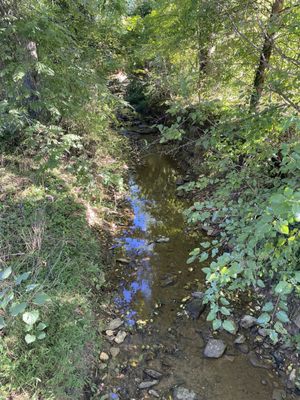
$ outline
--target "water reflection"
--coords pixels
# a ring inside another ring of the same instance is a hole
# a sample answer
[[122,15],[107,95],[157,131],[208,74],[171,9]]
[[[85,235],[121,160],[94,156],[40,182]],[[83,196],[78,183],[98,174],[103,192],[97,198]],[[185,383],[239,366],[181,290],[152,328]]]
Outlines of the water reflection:
[[[155,302],[164,300],[168,302],[169,290],[160,286],[162,281],[169,273],[176,273],[180,270],[187,271],[186,259],[190,250],[193,246],[193,240],[184,231],[184,220],[182,215],[183,203],[175,196],[176,187],[175,182],[178,171],[172,160],[167,157],[155,154],[147,157],[144,164],[136,167],[136,174],[130,178],[130,191],[128,200],[134,214],[131,226],[117,240],[119,248],[123,250],[123,255],[134,261],[124,267],[120,290],[115,300],[130,325],[134,324],[137,319],[149,318]],[[167,237],[170,241],[162,243],[157,243],[161,237]],[[180,275],[181,281],[186,275]]]

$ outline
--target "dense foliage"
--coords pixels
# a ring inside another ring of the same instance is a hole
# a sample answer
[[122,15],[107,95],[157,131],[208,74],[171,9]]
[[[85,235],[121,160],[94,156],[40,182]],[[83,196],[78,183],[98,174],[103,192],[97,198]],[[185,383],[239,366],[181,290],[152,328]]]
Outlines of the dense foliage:
[[294,311],[287,306],[291,295],[300,296],[299,256],[300,252],[300,159],[299,126],[299,4],[295,1],[254,1],[159,0],[151,2],[153,8],[145,15],[138,11],[129,21],[129,36],[135,43],[139,39],[140,46],[132,48],[131,59],[133,71],[146,68],[147,83],[142,88],[151,105],[151,100],[167,106],[168,122],[158,124],[162,143],[178,140],[193,150],[190,165],[199,175],[199,179],[180,188],[194,193],[197,201],[186,213],[189,222],[220,233],[211,243],[205,242],[192,251],[189,263],[199,259],[203,263],[207,286],[206,299],[211,308],[208,318],[216,329],[236,330],[231,317],[233,300],[239,292],[253,287],[267,297],[258,320],[275,343],[282,337],[300,342],[298,335],[290,338],[287,325]]
[[31,398],[79,398],[88,378],[87,366],[93,358],[93,350],[87,344],[97,342],[90,287],[99,290],[103,281],[101,251],[84,213],[98,219],[91,206],[108,206],[115,198],[108,199],[107,192],[122,188],[122,178],[119,173],[124,149],[122,140],[112,133],[111,127],[117,123],[116,111],[125,102],[110,90],[112,75],[126,68],[132,79],[126,96],[139,112],[157,117],[154,122],[161,134],[161,144],[177,148],[185,156],[196,179],[179,188],[193,194],[196,203],[186,212],[187,221],[217,236],[192,251],[188,263],[199,259],[206,278],[205,301],[211,305],[208,317],[215,329],[234,331],[233,304],[240,293],[250,289],[258,293],[261,307],[258,321],[274,342],[293,342],[299,347],[300,337],[291,333],[289,323],[300,300],[300,247],[299,28],[300,8],[297,0],[111,0],[1,0],[0,5],[0,137],[1,153],[0,186],[0,306],[1,358],[0,375],[5,397],[22,390]]

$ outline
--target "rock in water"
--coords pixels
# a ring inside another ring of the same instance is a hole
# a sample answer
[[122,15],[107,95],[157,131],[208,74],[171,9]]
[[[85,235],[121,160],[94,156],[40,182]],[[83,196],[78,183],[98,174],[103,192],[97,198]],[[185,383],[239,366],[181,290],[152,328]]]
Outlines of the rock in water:
[[203,304],[203,302],[202,298],[194,298],[187,304],[186,309],[187,312],[189,316],[193,319],[198,319],[205,309],[205,304]]
[[105,329],[107,331],[112,331],[118,329],[123,323],[123,321],[119,318],[115,318],[117,319],[112,320]]
[[196,394],[196,393],[183,387],[179,387],[175,388],[173,393],[174,399],[175,400],[199,400],[199,399]]
[[152,369],[146,369],[144,370],[145,374],[154,379],[159,379],[164,375],[160,372]]
[[210,339],[207,344],[204,350],[204,356],[208,358],[220,358],[224,353],[226,349],[226,345],[222,340],[214,339]]
[[159,393],[155,390],[154,389],[150,389],[148,393],[152,396],[156,398],[160,398],[160,397]]
[[257,322],[256,318],[250,315],[244,315],[240,321],[240,326],[245,329],[248,329],[254,326]]
[[151,388],[151,387],[156,385],[160,382],[157,380],[153,380],[151,381],[147,381],[141,382],[138,386],[138,388],[142,390],[145,389]]

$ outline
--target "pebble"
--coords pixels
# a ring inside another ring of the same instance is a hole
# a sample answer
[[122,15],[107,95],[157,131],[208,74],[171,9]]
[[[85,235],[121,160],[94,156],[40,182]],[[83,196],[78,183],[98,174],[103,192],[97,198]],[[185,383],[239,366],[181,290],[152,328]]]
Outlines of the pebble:
[[111,347],[110,350],[110,352],[113,358],[117,357],[120,352],[120,349],[117,347]]
[[251,351],[249,354],[249,360],[250,362],[254,367],[261,368],[269,369],[269,366],[263,363],[264,362],[260,360],[254,351]]
[[239,351],[244,354],[248,354],[249,352],[249,348],[247,344],[243,343],[239,345],[237,345]]
[[105,332],[107,336],[112,337],[110,336],[114,336],[114,331],[112,330],[106,330],[106,332]]
[[173,393],[174,399],[175,400],[198,400],[196,393],[186,388],[182,387],[178,387],[176,388],[175,388]]
[[101,352],[99,357],[101,361],[108,361],[109,359],[109,355],[107,353],[103,352]]
[[207,344],[204,350],[204,356],[208,358],[220,358],[224,353],[226,349],[226,345],[222,340],[214,339],[210,339]]
[[114,340],[117,344],[119,344],[123,343],[127,335],[128,334],[124,331],[119,331]]
[[189,316],[193,319],[198,319],[205,309],[206,304],[203,304],[203,300],[200,298],[193,298],[186,306],[186,310]]
[[150,395],[156,398],[159,398],[160,397],[159,393],[155,390],[154,389],[150,389],[148,392]]
[[234,343],[237,344],[241,344],[245,343],[246,339],[246,337],[244,335],[240,334],[239,334],[235,340]]
[[141,382],[138,386],[138,388],[142,390],[145,389],[151,388],[151,387],[156,385],[160,382],[157,380],[154,380],[150,381],[145,381]]
[[145,374],[154,379],[159,379],[164,375],[160,372],[152,369],[146,369],[144,370]]
[[111,320],[106,329],[106,331],[113,331],[117,329],[121,326],[123,325],[123,321],[119,318],[115,318],[117,319]]
[[244,315],[240,321],[240,326],[245,329],[248,329],[256,325],[256,318],[250,315]]
[[274,389],[272,395],[272,400],[282,400],[286,398],[286,392],[283,390],[278,389]]

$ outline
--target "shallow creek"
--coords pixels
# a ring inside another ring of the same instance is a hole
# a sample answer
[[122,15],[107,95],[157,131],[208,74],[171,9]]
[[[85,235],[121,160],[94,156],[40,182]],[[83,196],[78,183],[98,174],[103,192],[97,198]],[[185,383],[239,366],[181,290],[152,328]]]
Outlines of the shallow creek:
[[193,320],[186,315],[182,300],[196,290],[203,288],[202,264],[186,265],[189,252],[200,242],[209,239],[189,232],[182,213],[189,205],[187,201],[178,198],[176,194],[176,180],[182,173],[174,161],[166,156],[155,153],[147,155],[133,170],[130,177],[130,191],[128,199],[133,216],[131,223],[116,240],[115,247],[116,257],[127,258],[129,262],[120,260],[114,278],[116,292],[115,305],[126,322],[127,329],[131,332],[121,346],[120,361],[121,379],[109,377],[110,383],[115,387],[120,399],[141,399],[154,398],[146,391],[137,390],[138,382],[147,380],[142,370],[148,367],[162,372],[163,376],[158,384],[152,388],[159,393],[161,399],[171,399],[173,387],[180,385],[194,391],[201,400],[271,400],[274,388],[280,388],[279,379],[269,369],[253,367],[249,360],[249,355],[241,353],[233,344],[234,336],[224,333],[217,336],[227,343],[226,353],[219,359],[208,359],[203,356],[203,349],[208,338],[212,336],[209,325],[205,320],[205,312],[199,319]]

